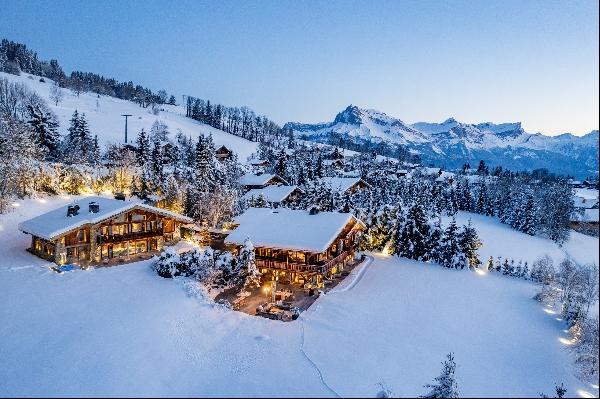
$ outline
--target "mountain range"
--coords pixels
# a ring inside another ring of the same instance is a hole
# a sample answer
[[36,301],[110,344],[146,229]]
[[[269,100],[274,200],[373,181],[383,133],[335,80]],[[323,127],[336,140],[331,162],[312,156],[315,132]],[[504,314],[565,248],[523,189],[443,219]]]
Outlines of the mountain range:
[[500,166],[513,170],[529,170],[545,168],[551,172],[583,178],[598,174],[599,160],[598,161],[599,139],[598,129],[583,136],[577,136],[567,133],[556,136],[549,136],[538,133],[533,134],[525,132],[520,122],[495,124],[490,122],[474,124],[463,123],[452,118],[440,123],[420,122],[408,124],[399,119],[373,109],[366,109],[351,105],[336,115],[332,122],[309,124],[286,122],[285,127],[292,130],[297,137],[307,140],[326,143],[331,143],[333,136],[337,140],[341,139],[357,144],[374,143],[383,143],[401,145],[420,156],[423,163],[452,169],[459,168],[466,163],[476,166],[481,159],[491,166]]

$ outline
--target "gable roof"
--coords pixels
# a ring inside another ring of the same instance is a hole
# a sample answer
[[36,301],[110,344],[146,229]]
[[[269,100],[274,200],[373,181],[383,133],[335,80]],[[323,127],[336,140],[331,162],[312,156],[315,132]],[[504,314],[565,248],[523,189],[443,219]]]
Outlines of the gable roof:
[[571,221],[576,222],[598,223],[599,221],[600,210],[598,209],[586,209],[582,212],[584,213],[574,212],[571,216]]
[[278,203],[282,202],[296,190],[299,190],[298,186],[271,185],[265,187],[261,189],[251,189],[242,197],[247,200],[253,198],[251,197],[257,198],[262,195],[265,200],[269,202]]
[[369,187],[371,186],[359,177],[322,177],[320,181],[331,186],[333,190],[341,192],[345,192],[346,191],[355,185],[361,182],[366,186]]
[[251,173],[247,173],[240,178],[240,183],[244,186],[263,186],[267,184],[271,180],[274,178],[278,178],[279,179],[286,184],[288,183],[282,178],[277,175],[273,174],[263,173],[258,175]]
[[[63,234],[87,224],[94,224],[135,208],[142,209],[163,215],[172,217],[178,220],[190,223],[194,221],[191,218],[163,209],[147,205],[138,200],[130,201],[124,201],[95,196],[90,196],[53,210],[23,222],[19,224],[19,230],[49,240],[51,240]],[[78,214],[74,216],[67,216],[67,210],[69,206],[79,205],[80,208]],[[94,202],[99,205],[99,212],[90,214],[88,206],[90,202]]]
[[247,237],[257,247],[281,248],[313,252],[325,252],[347,224],[354,220],[361,224],[351,213],[323,212],[311,215],[307,210],[293,210],[285,208],[274,209],[264,208],[250,208],[234,220],[240,225],[224,240],[226,244],[242,245]]
[[600,201],[596,198],[586,198],[584,197],[576,196],[573,198],[574,202],[574,207],[577,208],[582,208],[589,209],[597,207]]

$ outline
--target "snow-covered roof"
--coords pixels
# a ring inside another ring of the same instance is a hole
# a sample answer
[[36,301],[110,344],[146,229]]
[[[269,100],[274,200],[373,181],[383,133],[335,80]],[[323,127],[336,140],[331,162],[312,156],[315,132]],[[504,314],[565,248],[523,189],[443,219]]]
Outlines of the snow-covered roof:
[[599,201],[596,197],[595,199],[591,198],[586,198],[578,196],[574,196],[574,206],[577,208],[581,208],[590,209],[598,206]]
[[242,197],[247,200],[253,197],[257,198],[262,195],[265,200],[269,202],[278,203],[283,201],[296,190],[299,188],[295,185],[291,186],[277,185],[279,186],[271,185],[261,189],[251,189]]
[[263,173],[258,175],[253,173],[249,173],[242,176],[240,180],[240,183],[245,186],[261,186],[265,185],[274,178],[277,178],[284,182],[285,180],[278,176],[273,174]]
[[331,186],[333,190],[341,192],[345,192],[346,191],[355,185],[360,182],[369,187],[369,184],[365,182],[359,177],[322,177],[320,181]]
[[576,188],[575,191],[575,195],[582,198],[589,199],[593,199],[598,200],[599,196],[599,191],[595,189],[583,188]]
[[[51,240],[63,234],[87,224],[95,224],[121,213],[136,208],[158,213],[164,215],[189,223],[194,222],[191,218],[163,209],[147,205],[138,200],[130,201],[124,201],[101,197],[91,196],[68,204],[72,206],[77,205],[80,207],[78,214],[73,216],[67,216],[67,212],[68,206],[63,206],[23,222],[19,224],[19,230],[49,240]],[[99,211],[95,213],[89,212],[89,202],[94,202],[99,205]]]
[[274,209],[264,208],[250,208],[234,220],[240,225],[224,240],[228,244],[242,245],[246,238],[250,238],[255,247],[281,248],[313,252],[325,252],[347,224],[356,219],[351,213],[321,212],[312,215],[306,210],[293,210],[285,208]]
[[571,221],[582,222],[595,223],[599,223],[599,209],[585,209],[583,213],[581,214],[577,212],[574,212],[571,218]]

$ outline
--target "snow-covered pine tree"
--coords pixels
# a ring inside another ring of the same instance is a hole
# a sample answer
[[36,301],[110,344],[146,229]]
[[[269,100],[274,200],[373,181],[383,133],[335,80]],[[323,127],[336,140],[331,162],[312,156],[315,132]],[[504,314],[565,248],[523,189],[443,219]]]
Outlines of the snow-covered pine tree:
[[469,266],[472,269],[478,268],[481,264],[481,261],[479,257],[478,250],[482,245],[482,243],[478,236],[477,232],[471,223],[471,221],[469,218],[468,224],[464,226],[459,234],[459,239],[462,252],[466,258]]
[[98,169],[101,165],[101,151],[97,135],[94,135],[94,138],[92,144],[92,148],[90,156],[90,161],[91,165],[95,168],[96,172],[97,173],[98,173]]
[[406,220],[402,229],[396,245],[396,255],[412,259],[425,261],[429,259],[429,255],[428,251],[429,245],[429,226],[426,213],[421,205],[415,204],[409,210],[406,216]]
[[256,288],[260,286],[261,273],[259,271],[256,266],[254,248],[250,238],[246,238],[244,242],[244,246],[241,248],[237,258],[238,274],[236,278],[237,284],[241,286],[243,292],[249,289]]
[[518,230],[530,235],[535,235],[538,226],[537,217],[537,210],[535,206],[533,194],[529,192],[524,195],[522,206],[522,210],[520,214],[520,218],[518,226],[517,225]]
[[59,154],[58,153],[60,142],[60,136],[57,131],[58,123],[55,116],[49,111],[43,109],[38,105],[29,104],[27,107],[29,114],[29,124],[32,128],[38,142],[45,154],[46,159],[51,160],[56,160]]
[[494,271],[494,261],[492,256],[490,256],[487,261],[485,266],[487,271],[491,272]]
[[150,163],[149,167],[150,175],[150,179],[152,183],[152,190],[160,194],[163,190],[164,182],[164,171],[163,158],[162,147],[159,135],[155,135],[150,158]]
[[138,134],[136,141],[136,147],[137,149],[136,154],[136,158],[137,162],[140,167],[146,167],[149,162],[151,154],[150,144],[147,133],[142,129]]
[[423,398],[459,398],[460,393],[455,375],[456,369],[456,364],[454,359],[454,355],[451,353],[447,355],[447,360],[443,361],[443,366],[441,374],[435,378],[435,383],[425,385],[425,388],[429,388],[430,392],[420,397]]
[[287,174],[287,155],[284,149],[281,149],[277,156],[277,160],[274,169],[275,174],[285,179],[288,177]]
[[209,192],[220,181],[216,168],[216,164],[214,144],[211,136],[205,137],[200,135],[196,146],[195,169],[195,187],[198,192]]
[[429,259],[433,262],[440,263],[442,257],[441,250],[441,245],[443,234],[443,230],[441,224],[441,217],[438,216],[435,220],[430,229],[430,233],[428,241],[429,247]]
[[459,232],[454,217],[446,228],[443,235],[440,248],[440,264],[448,268],[463,269],[467,264],[467,260],[461,247]]
[[523,278],[524,279],[529,279],[529,272],[530,274],[528,263],[529,262],[525,261],[519,277]]
[[502,265],[502,274],[505,275],[512,275],[513,273],[514,268],[506,257]]

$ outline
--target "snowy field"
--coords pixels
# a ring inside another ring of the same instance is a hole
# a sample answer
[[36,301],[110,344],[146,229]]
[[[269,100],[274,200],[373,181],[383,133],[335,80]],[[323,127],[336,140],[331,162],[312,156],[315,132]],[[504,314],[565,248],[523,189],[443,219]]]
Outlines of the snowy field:
[[78,97],[67,89],[63,89],[64,99],[56,105],[48,98],[53,82],[45,77],[46,83],[39,82],[39,77],[28,78],[29,74],[24,73],[20,76],[0,72],[0,78],[5,78],[13,82],[20,82],[26,85],[46,101],[51,110],[57,115],[60,124],[59,131],[62,135],[66,134],[72,114],[77,109],[79,113],[85,113],[92,135],[97,134],[101,143],[115,143],[124,142],[124,118],[121,114],[131,114],[128,120],[128,142],[133,143],[142,127],[147,133],[155,121],[160,120],[168,126],[171,138],[174,139],[178,129],[194,139],[200,134],[212,134],[216,147],[224,145],[231,149],[238,154],[240,161],[244,162],[256,149],[257,144],[206,125],[185,116],[185,107],[165,105],[165,111],[161,111],[158,115],[153,115],[148,108],[143,108],[132,102],[107,96],[98,96],[93,93],[83,93]]
[[[551,394],[555,383],[564,382],[570,396],[598,395],[597,387],[578,381],[573,374],[563,325],[551,311],[531,299],[537,287],[527,282],[497,275],[456,271],[403,259],[378,255],[335,291],[323,297],[296,322],[282,323],[219,309],[188,293],[182,282],[159,278],[149,268],[149,261],[103,269],[69,272],[59,275],[46,269],[48,263],[25,252],[30,237],[15,230],[18,222],[70,202],[74,197],[56,197],[49,199],[19,201],[11,214],[0,215],[0,321],[0,396],[89,396],[117,395],[134,396],[376,396],[380,382],[399,396],[412,396],[425,393],[423,386],[439,374],[445,354],[455,352],[458,383],[463,396],[539,396],[539,391]],[[471,217],[485,244],[481,251],[483,258],[491,254],[531,260],[546,252],[557,258],[569,255],[598,260],[598,239],[576,236],[562,250],[548,240],[526,236],[479,215],[459,214],[459,224]]]

